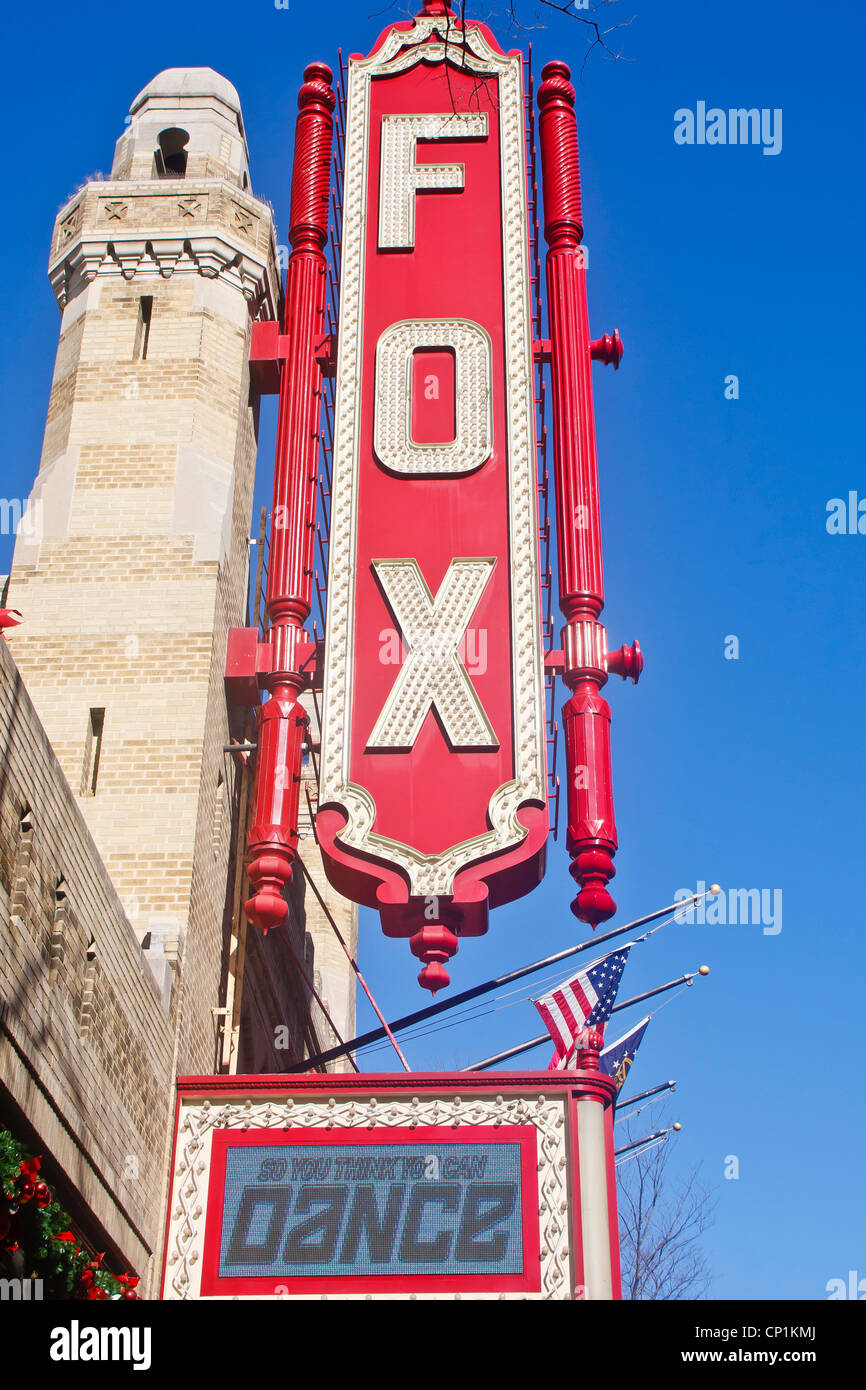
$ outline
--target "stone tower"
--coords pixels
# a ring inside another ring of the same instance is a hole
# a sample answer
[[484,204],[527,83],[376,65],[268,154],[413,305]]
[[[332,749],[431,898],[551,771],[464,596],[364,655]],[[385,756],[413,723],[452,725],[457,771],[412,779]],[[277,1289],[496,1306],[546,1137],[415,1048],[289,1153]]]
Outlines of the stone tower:
[[250,387],[248,360],[252,321],[277,318],[281,292],[271,208],[252,195],[240,100],[232,84],[207,67],[164,70],[136,97],[108,179],[91,179],[61,209],[53,231],[49,276],[63,316],[40,468],[16,547],[9,602],[26,614],[9,647],[139,940],[184,958],[184,996],[177,1056],[178,1072],[215,1070],[214,1007],[218,1001],[229,894],[230,815],[235,767],[224,749],[234,729],[223,686],[227,628],[246,625],[250,522],[256,455],[258,399]]
[[[230,704],[224,679],[228,628],[247,626],[250,524],[256,463],[259,394],[248,367],[253,322],[279,319],[282,293],[271,210],[252,194],[240,102],[233,86],[211,69],[167,69],[135,99],[108,178],[91,179],[62,207],[53,230],[48,271],[63,317],[40,467],[17,539],[8,601],[25,619],[0,646],[0,1127],[42,1160],[86,1248],[106,1252],[112,1270],[137,1270],[146,1296],[157,1293],[177,1074],[283,1070],[333,1045],[334,1038],[312,986],[345,1039],[354,1034],[354,980],[328,916],[355,950],[358,911],[326,883],[310,820],[302,826],[301,872],[292,882],[287,927],[266,937],[246,926],[240,908],[247,890],[241,868],[250,765],[226,746],[251,734],[249,711]],[[10,1273],[9,1252],[0,1240],[0,1277]]]

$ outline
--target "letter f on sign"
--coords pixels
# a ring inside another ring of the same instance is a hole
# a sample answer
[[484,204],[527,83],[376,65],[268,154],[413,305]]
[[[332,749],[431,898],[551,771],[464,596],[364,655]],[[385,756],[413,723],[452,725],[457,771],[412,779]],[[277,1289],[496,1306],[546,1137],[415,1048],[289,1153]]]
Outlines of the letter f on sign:
[[452,748],[498,748],[498,741],[457,650],[496,562],[491,558],[453,559],[434,600],[415,559],[375,560],[373,568],[409,651],[368,741],[369,749],[412,749],[429,710],[435,708]]
[[415,197],[417,192],[458,191],[465,187],[465,169],[463,164],[417,164],[416,155],[418,141],[487,139],[488,121],[486,113],[443,113],[421,115],[389,114],[382,116],[381,133],[378,246],[380,250],[411,249],[415,246]]

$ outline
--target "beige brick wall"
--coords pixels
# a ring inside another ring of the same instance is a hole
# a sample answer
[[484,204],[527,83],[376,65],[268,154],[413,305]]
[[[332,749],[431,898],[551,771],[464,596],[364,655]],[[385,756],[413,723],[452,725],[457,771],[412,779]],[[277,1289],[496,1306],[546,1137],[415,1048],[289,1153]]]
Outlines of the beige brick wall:
[[23,1111],[36,1132],[41,1151],[60,1166],[67,1181],[130,1267],[139,1270],[147,1293],[155,1290],[157,1251],[161,1235],[166,1133],[172,1099],[173,1018],[164,1013],[155,983],[83,818],[77,797],[68,784],[4,641],[0,638],[0,742],[4,751],[0,788],[0,1085]]

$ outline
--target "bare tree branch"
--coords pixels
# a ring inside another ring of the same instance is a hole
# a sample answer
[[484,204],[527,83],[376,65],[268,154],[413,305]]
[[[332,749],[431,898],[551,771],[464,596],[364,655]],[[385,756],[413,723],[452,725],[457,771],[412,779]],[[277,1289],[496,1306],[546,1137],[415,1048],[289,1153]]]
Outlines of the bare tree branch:
[[[563,0],[562,4],[554,0],[538,0],[539,3],[586,27],[592,33],[587,35],[587,49],[582,62],[580,72],[581,79],[590,54],[598,46],[613,61],[633,61],[624,56],[622,51],[614,51],[606,41],[608,36],[617,30],[628,27],[635,21],[637,15],[632,15],[630,19],[613,24],[603,28],[598,21],[589,16],[599,11],[601,6],[597,4],[590,6],[588,15],[579,14],[574,7],[574,0]],[[519,30],[547,27],[543,25],[527,25],[518,16],[519,0],[509,0],[509,13],[514,27]],[[618,0],[602,0],[603,5],[615,3]]]
[[[667,1172],[671,1151],[667,1142],[641,1152],[618,1169],[618,1193],[624,1298],[636,1300],[698,1299],[706,1295],[712,1278],[698,1241],[713,1222],[716,1200],[699,1182],[699,1171],[694,1169],[676,1183]],[[638,1136],[629,1133],[629,1143]]]

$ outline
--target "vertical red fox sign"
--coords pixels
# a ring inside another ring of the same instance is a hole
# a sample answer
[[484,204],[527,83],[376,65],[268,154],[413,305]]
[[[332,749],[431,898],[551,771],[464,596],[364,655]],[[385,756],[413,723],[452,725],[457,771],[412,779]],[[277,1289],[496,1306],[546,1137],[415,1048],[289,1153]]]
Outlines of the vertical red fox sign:
[[543,874],[547,824],[536,473],[522,57],[504,53],[483,24],[458,22],[435,0],[413,21],[390,26],[369,56],[350,59],[348,76],[340,310],[318,835],[328,875],[341,893],[379,910],[386,934],[407,937],[424,966],[418,980],[433,991],[449,981],[444,965],[457,949],[457,937],[487,931],[487,909],[528,892]]

